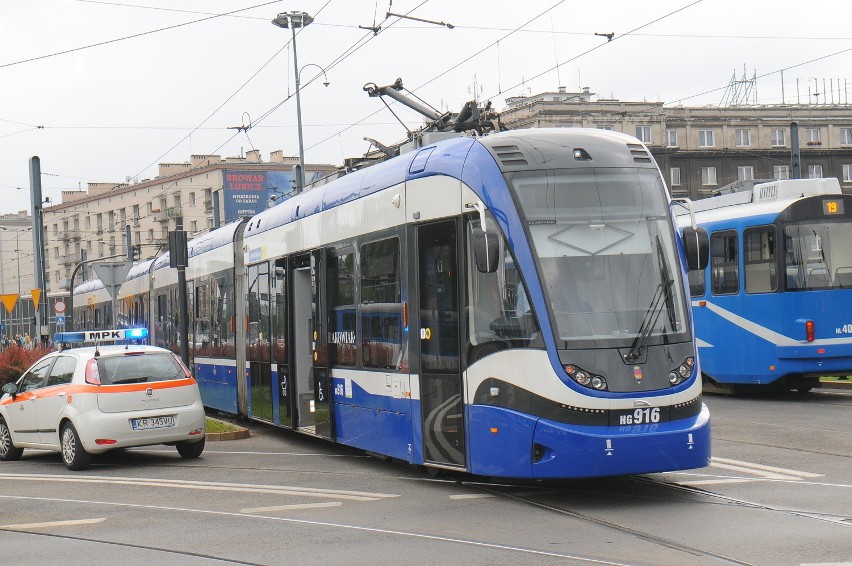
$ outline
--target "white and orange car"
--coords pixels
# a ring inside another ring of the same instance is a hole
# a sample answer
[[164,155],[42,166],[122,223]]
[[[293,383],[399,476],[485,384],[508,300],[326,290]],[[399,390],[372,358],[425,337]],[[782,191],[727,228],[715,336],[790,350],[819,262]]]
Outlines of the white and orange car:
[[[182,458],[198,458],[205,446],[205,414],[197,384],[189,371],[173,353],[163,348],[131,344],[74,348],[50,353],[39,360],[14,383],[5,384],[0,402],[0,460],[18,460],[26,447],[59,451],[65,464],[71,471],[88,468],[92,455],[119,448],[161,444],[175,445]],[[71,342],[84,341],[120,340],[147,335],[144,329],[57,334],[57,339]]]

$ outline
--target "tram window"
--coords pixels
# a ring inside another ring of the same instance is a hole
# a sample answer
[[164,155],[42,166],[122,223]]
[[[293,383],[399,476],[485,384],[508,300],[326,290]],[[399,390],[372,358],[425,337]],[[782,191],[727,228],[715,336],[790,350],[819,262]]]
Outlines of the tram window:
[[211,322],[210,317],[209,286],[205,283],[195,288],[194,313],[194,343],[195,354],[201,356],[206,356],[210,355],[209,350],[211,343]]
[[705,270],[692,270],[688,272],[689,291],[692,297],[704,296],[706,290],[706,275]]
[[401,284],[399,263],[400,247],[398,238],[391,238],[362,245],[360,249],[360,293],[361,340],[362,362],[364,367],[397,369],[401,366],[402,340],[402,323]]
[[231,274],[213,277],[210,284],[211,303],[213,326],[212,330],[213,334],[212,340],[215,350],[210,354],[221,357],[231,357],[235,356],[234,288]]
[[[466,321],[468,338],[467,351],[468,364],[500,350],[525,347],[542,347],[542,341],[537,321],[531,309],[530,302],[521,277],[502,237],[500,241],[501,251],[498,269],[493,273],[483,273],[477,270],[473,262],[473,245],[472,230],[480,225],[478,220],[473,220],[468,224],[467,237],[468,278]],[[491,217],[492,227],[497,223]]]
[[355,264],[354,251],[330,257],[328,264],[328,290],[330,314],[328,337],[328,348],[329,364],[333,366],[355,366],[357,362],[356,333],[356,315],[354,289],[355,277]]
[[775,229],[772,225],[767,227],[752,228],[745,230],[743,236],[743,243],[745,278],[745,288],[747,293],[763,293],[772,292],[778,289],[776,256],[775,251]]
[[739,289],[738,246],[738,234],[733,231],[713,233],[710,240],[711,249],[710,254],[710,260],[712,279],[712,289],[714,295],[736,294]]
[[273,360],[280,365],[287,365],[287,350],[286,345],[287,327],[286,276],[286,259],[278,259],[275,264],[272,280],[272,295],[273,299],[272,314],[272,334],[271,338],[274,340],[273,349]]
[[248,267],[247,309],[248,321],[248,330],[246,340],[247,360],[270,362],[270,344],[269,340],[270,328],[270,303],[269,266],[267,262]]

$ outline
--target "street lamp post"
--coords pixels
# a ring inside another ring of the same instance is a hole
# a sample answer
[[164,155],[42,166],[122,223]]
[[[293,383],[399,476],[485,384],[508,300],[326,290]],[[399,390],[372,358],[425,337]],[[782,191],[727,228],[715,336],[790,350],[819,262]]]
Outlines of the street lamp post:
[[304,156],[300,98],[300,88],[299,69],[297,60],[296,39],[296,28],[304,27],[310,24],[314,20],[311,16],[304,12],[300,11],[290,11],[292,12],[279,13],[272,23],[278,27],[291,29],[292,33],[296,97],[297,115],[298,142],[299,148],[299,169],[297,173],[296,184],[296,192],[299,193],[303,190],[304,184]]

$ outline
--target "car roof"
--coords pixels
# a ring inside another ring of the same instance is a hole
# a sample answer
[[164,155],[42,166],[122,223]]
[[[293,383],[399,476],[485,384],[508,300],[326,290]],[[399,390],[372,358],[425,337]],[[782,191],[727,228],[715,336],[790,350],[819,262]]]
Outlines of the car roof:
[[73,354],[82,357],[93,357],[97,351],[101,356],[108,355],[118,355],[129,352],[156,353],[164,353],[173,354],[170,350],[160,347],[144,345],[103,345],[101,346],[89,346],[73,348],[68,348],[54,353]]

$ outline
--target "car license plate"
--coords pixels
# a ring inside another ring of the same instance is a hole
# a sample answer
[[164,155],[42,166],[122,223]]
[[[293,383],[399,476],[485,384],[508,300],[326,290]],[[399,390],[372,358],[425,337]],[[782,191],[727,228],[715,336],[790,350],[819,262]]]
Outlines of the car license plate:
[[164,416],[135,419],[131,419],[131,425],[133,430],[143,430],[160,428],[175,427],[175,418],[172,414],[171,416]]

